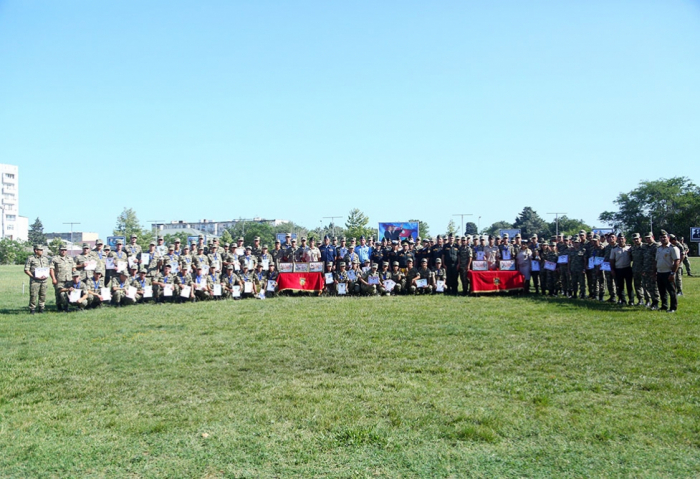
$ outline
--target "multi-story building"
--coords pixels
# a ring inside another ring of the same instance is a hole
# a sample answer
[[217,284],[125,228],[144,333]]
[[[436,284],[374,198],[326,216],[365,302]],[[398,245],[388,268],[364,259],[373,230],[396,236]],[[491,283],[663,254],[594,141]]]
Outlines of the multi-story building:
[[16,165],[0,164],[0,180],[2,197],[0,203],[0,211],[2,214],[0,218],[0,237],[17,240],[26,241],[28,237],[28,218],[19,215],[18,167]]
[[287,224],[289,220],[253,218],[254,219],[243,219],[223,221],[216,221],[204,219],[198,222],[173,221],[164,223],[152,223],[151,228],[161,234],[170,234],[179,230],[197,230],[198,232],[205,233],[216,236],[221,236],[226,229],[234,227],[238,222],[255,223],[265,223],[271,226],[277,226],[281,224]]

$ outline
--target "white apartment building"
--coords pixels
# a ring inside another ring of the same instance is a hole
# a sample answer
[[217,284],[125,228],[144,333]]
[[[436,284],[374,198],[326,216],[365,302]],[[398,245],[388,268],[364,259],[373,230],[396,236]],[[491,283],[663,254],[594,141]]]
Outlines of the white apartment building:
[[17,240],[26,241],[28,237],[28,218],[19,215],[18,167],[16,165],[0,164],[0,181],[2,197],[0,203],[0,237]]

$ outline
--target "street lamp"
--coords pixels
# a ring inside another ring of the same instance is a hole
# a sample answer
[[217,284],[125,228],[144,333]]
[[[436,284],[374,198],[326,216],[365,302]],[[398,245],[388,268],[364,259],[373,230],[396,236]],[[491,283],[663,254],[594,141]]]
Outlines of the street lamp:
[[[77,225],[82,224],[79,222],[65,222],[62,224],[70,224],[71,228],[71,251],[72,251],[73,243],[73,225]],[[73,254],[72,252],[70,253]]]
[[472,214],[454,214],[451,216],[460,216],[461,218],[461,234],[464,235],[464,216],[472,216]]
[[552,213],[546,213],[552,215],[553,214],[555,215],[556,227],[556,234],[558,237],[558,223],[559,215],[564,215],[568,213],[564,212],[554,212]]

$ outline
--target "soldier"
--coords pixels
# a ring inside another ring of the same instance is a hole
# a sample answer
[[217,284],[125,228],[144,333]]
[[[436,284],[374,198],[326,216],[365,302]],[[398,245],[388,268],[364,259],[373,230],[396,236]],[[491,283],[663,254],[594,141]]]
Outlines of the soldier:
[[573,240],[574,247],[568,250],[568,273],[571,279],[571,284],[572,296],[576,299],[580,293],[580,299],[585,299],[585,279],[586,253],[582,248],[580,237],[575,237]]
[[262,263],[257,263],[253,278],[254,283],[255,285],[255,289],[258,294],[265,292],[267,283],[266,273],[263,269]]
[[179,265],[178,272],[184,269],[185,273],[189,273],[193,271],[193,262],[189,247],[185,246],[182,251],[179,257]]
[[[436,264],[432,271],[434,291],[434,293],[438,293],[438,282],[441,281],[443,285],[443,292],[445,292],[445,285],[447,281],[447,272],[446,268],[442,266],[442,262],[439,258],[435,260]],[[447,246],[443,247],[444,252]]]
[[[669,234],[668,237],[670,241],[670,244],[678,249],[680,256],[680,264],[682,265],[684,261],[687,261],[687,257],[685,249],[681,245],[674,234]],[[680,265],[674,276],[676,283],[675,282],[677,296],[683,296],[682,279],[683,268]]]
[[[679,268],[681,256],[677,248],[670,243],[668,234],[662,229],[660,239],[662,244],[656,248],[656,274],[658,286],[661,297],[661,309],[671,313],[675,313],[677,309],[677,301],[674,276]],[[670,295],[670,308],[667,300]]]
[[72,258],[67,255],[67,245],[61,244],[59,248],[59,255],[54,257],[51,262],[50,270],[50,274],[54,288],[57,311],[68,311],[68,303],[63,301],[64,297],[61,292],[67,282],[71,282],[72,274],[75,269],[75,264]]
[[371,251],[370,255],[370,259],[372,263],[376,263],[379,265],[383,263],[384,259],[384,250],[380,242],[376,241]]
[[[284,252],[283,251],[282,258],[282,263],[294,263],[295,259],[296,249],[297,251],[296,239],[292,239],[289,247],[285,248],[282,248]],[[286,239],[289,240],[289,238]]]
[[[435,266],[436,261],[437,257],[442,259],[443,253],[443,247],[444,243],[441,235],[437,235],[437,243],[431,246],[429,250],[429,254],[427,258],[428,260],[428,267],[431,268]],[[420,263],[422,266],[422,257]]]
[[460,247],[454,243],[454,235],[449,233],[447,243],[443,246],[441,262],[444,264],[446,274],[446,278],[442,278],[446,281],[446,294],[454,295],[458,295],[458,285],[459,277],[458,272]]
[[[359,258],[353,260],[351,270],[347,273],[350,280],[350,288],[348,292],[356,295],[360,294],[361,290],[361,284],[360,279],[363,275],[363,271],[361,270],[360,265]],[[353,255],[358,256],[354,251],[348,255]]]
[[258,260],[262,253],[262,249],[260,243],[261,240],[259,236],[255,236],[257,237],[254,237],[254,242],[252,247],[251,250],[252,255],[254,255]]
[[344,262],[352,267],[356,263],[360,264],[359,263],[359,255],[351,248],[347,248],[346,250],[346,254],[344,258]]
[[568,251],[569,247],[568,242],[570,237],[564,237],[561,233],[557,237],[558,241],[556,245],[557,257],[557,273],[559,282],[561,286],[561,290],[567,297],[571,297],[571,281],[568,264],[559,263],[559,257],[565,257],[568,262]]
[[[557,296],[558,292],[557,287],[557,274],[556,270],[549,270],[545,269],[546,276],[546,283],[547,291],[549,296]],[[551,242],[549,243],[543,243],[543,251],[542,255],[545,262],[556,263],[558,259],[558,255],[555,249],[557,243]]]
[[524,247],[517,248],[518,252],[515,257],[517,270],[523,275],[524,281],[524,285],[523,292],[528,295],[530,291],[531,276],[532,272],[533,252],[528,247]]
[[400,270],[398,261],[394,261],[392,264],[391,279],[395,283],[394,290],[391,292],[394,294],[402,294],[405,290],[405,277],[402,271]]
[[[334,274],[334,283],[336,288],[336,292],[339,293],[339,284],[345,284],[345,292],[347,295],[350,291],[351,283],[347,270],[346,272],[346,264],[343,260],[338,263],[338,268]],[[344,243],[344,240],[341,242]]]
[[321,258],[321,254],[320,250],[315,246],[315,240],[312,236],[310,239],[310,245],[308,249],[305,253],[303,258],[304,262],[319,262]]
[[[435,288],[434,285],[434,276],[432,270],[428,266],[429,263],[427,259],[424,258],[421,262],[421,267],[417,271],[417,276],[413,278],[413,283],[416,287],[419,294],[432,294]],[[426,280],[426,285],[422,287],[418,287],[417,282],[419,280]]]
[[197,252],[193,258],[193,262],[194,272],[201,268],[202,270],[205,265],[209,270],[210,265],[209,261],[209,257],[204,253],[204,245],[197,245]]
[[[151,278],[151,283],[153,290],[153,297],[156,302],[173,301],[176,289],[176,276],[172,272],[171,264],[167,263],[163,267],[163,273],[158,273],[155,277]],[[165,296],[166,285],[170,287],[171,295]]]
[[491,235],[488,238],[488,245],[483,247],[484,256],[484,260],[487,261],[489,270],[497,270],[498,263],[499,257],[499,248],[495,244],[495,237]]
[[[540,289],[541,287],[544,294],[544,281],[542,280],[544,273],[542,270],[542,262],[540,245],[538,243],[538,238],[536,234],[531,236],[529,244],[527,246],[531,253],[531,274],[530,272],[531,283],[535,289],[535,294],[540,294]],[[539,269],[534,270],[532,265],[535,262],[539,263]]]
[[[144,298],[145,292],[148,287],[152,288],[151,289],[151,299],[156,301],[157,297],[155,293],[151,278],[146,277],[147,269],[140,269],[137,277],[132,280],[131,286],[137,289],[135,302],[140,303],[144,302],[149,298]],[[168,263],[163,269],[170,268]]]
[[131,281],[129,279],[127,271],[120,271],[118,275],[112,279],[110,285],[112,293],[112,304],[118,307],[135,304],[135,298],[132,298],[127,295],[128,289],[131,285]]
[[197,265],[196,268],[196,272],[192,279],[192,284],[194,288],[194,293],[196,300],[202,301],[206,300],[211,299],[211,291],[208,285],[207,276],[203,273],[203,269],[201,265]]
[[222,299],[223,289],[221,286],[220,275],[219,269],[218,271],[212,267],[207,275],[207,286],[211,295],[211,299],[217,300]]
[[321,261],[325,263],[329,262],[334,262],[336,259],[336,247],[331,244],[330,238],[328,235],[324,235],[323,243],[319,248],[321,255]]
[[689,277],[692,277],[691,268],[688,258],[690,250],[688,246],[684,241],[684,237],[680,237],[680,238],[679,242],[685,253],[685,256],[682,262],[682,263],[686,268],[686,272]]
[[106,266],[105,277],[105,282],[109,283],[114,275],[116,274],[116,265],[120,262],[125,262],[128,266],[128,252],[123,250],[123,243],[121,240],[117,240],[115,251],[107,253],[107,258],[112,260],[113,268],[108,269]]
[[605,251],[602,245],[600,245],[600,238],[597,234],[592,236],[592,244],[590,252],[591,257],[594,259],[594,266],[592,278],[593,278],[593,292],[592,299],[597,299],[603,302],[605,290],[605,280],[604,271],[602,271],[601,266],[604,260]]
[[249,245],[245,250],[245,255],[238,259],[241,265],[241,269],[243,269],[243,266],[246,266],[247,270],[250,274],[254,271],[256,267],[258,262],[257,257],[252,254],[252,249]]
[[472,238],[469,236],[462,236],[462,244],[459,249],[458,264],[458,270],[461,278],[462,286],[462,295],[467,296],[469,289],[468,272],[471,268],[471,264],[473,259],[473,251],[470,243]]
[[175,239],[174,243],[174,247],[173,252],[175,255],[179,257],[182,254],[181,243],[180,239]]
[[392,273],[389,269],[389,263],[386,261],[382,263],[382,268],[380,272],[379,270],[380,284],[378,290],[382,296],[389,295],[391,294],[393,289],[388,291],[385,285],[385,281],[392,280]]
[[360,263],[363,264],[366,260],[370,260],[371,256],[371,252],[372,248],[367,244],[367,240],[363,234],[360,238],[360,245],[356,246],[354,250],[358,255],[360,259]]
[[102,294],[102,290],[105,286],[101,273],[98,271],[94,271],[93,276],[86,281],[88,288],[88,308],[97,308],[101,307],[104,300]]
[[156,246],[154,241],[151,241],[149,245],[149,251],[140,253],[139,258],[138,264],[141,265],[139,269],[146,268],[147,272],[147,276],[152,279],[159,272],[162,261],[161,262],[161,257],[156,250]]
[[[277,295],[277,291],[279,274],[276,268],[274,261],[271,261],[268,266],[268,270],[266,274],[266,289],[265,287],[266,293],[266,297],[274,297]],[[267,289],[267,282],[273,281],[275,289],[271,291]]]
[[132,234],[130,240],[130,244],[126,248],[127,254],[131,257],[138,258],[142,250],[141,246],[137,244],[137,235]]
[[259,263],[257,264],[261,264],[265,273],[269,269],[269,265],[275,263],[273,256],[269,253],[267,244],[262,246],[262,253],[258,256]]
[[[617,300],[617,289],[614,283],[613,278],[612,271],[605,271],[604,273],[607,286],[608,292],[610,296],[607,302],[611,302],[615,303]],[[617,245],[617,239],[615,233],[609,233],[608,236],[608,243],[604,247],[604,262],[610,264],[610,255],[612,251]]]
[[358,278],[361,286],[361,290],[363,294],[375,296],[379,294],[380,278],[379,274],[377,270],[378,265],[376,263],[372,263],[369,271],[366,272]]
[[630,305],[633,305],[633,298],[632,285],[633,275],[631,265],[632,258],[631,255],[631,247],[626,244],[626,239],[624,235],[619,234],[617,246],[613,248],[610,254],[611,270],[613,277],[616,282],[616,288],[618,295],[618,304],[626,305],[625,296],[625,284]]
[[644,261],[644,248],[642,244],[640,233],[634,233],[632,237],[633,241],[633,244],[630,251],[632,262],[633,285],[637,301],[636,305],[639,306],[649,302],[649,297],[648,292],[644,290],[643,283]]
[[309,248],[306,242],[307,241],[306,237],[301,237],[301,245],[295,250],[294,255],[294,262],[299,263],[306,262],[305,259],[307,255]]
[[281,248],[280,240],[275,240],[274,248],[272,252],[270,254],[273,260],[276,269],[279,270],[279,266],[284,254],[284,252]]
[[[234,286],[238,286],[242,292],[243,286],[241,279],[234,273],[234,266],[229,264],[226,268],[226,273],[223,277],[221,281],[223,288],[222,287],[225,298],[229,298],[233,297]],[[240,299],[240,295],[234,299]]]
[[101,239],[97,239],[95,244],[95,248],[92,253],[93,253],[93,257],[96,261],[96,270],[99,270],[104,276],[106,273],[106,262],[107,254],[103,248],[104,244]]
[[[181,268],[179,273],[175,276],[174,281],[175,286],[174,290],[174,294],[177,295],[177,301],[180,303],[190,300],[188,301],[195,302],[194,289],[192,287],[192,275],[185,268]],[[184,287],[190,287],[190,292],[188,297],[183,297],[181,294]],[[195,271],[193,266],[192,274]]]
[[585,240],[582,244],[584,250],[586,254],[586,281],[588,288],[588,297],[593,299],[597,299],[597,294],[593,290],[594,282],[596,282],[595,277],[595,268],[591,266],[590,259],[592,256],[593,243],[592,239],[593,235],[590,231],[588,232],[582,231],[585,235]]
[[[241,265],[242,270],[239,276],[243,284],[241,298],[249,298],[254,297],[257,292],[254,281],[254,273],[248,269],[247,263],[244,260]],[[250,292],[245,292],[246,283],[251,283],[251,288]]]
[[[63,283],[63,287],[60,291],[63,297],[61,302],[66,305],[62,312],[67,313],[70,304],[74,305],[81,311],[85,309],[88,305],[88,300],[89,296],[87,283],[86,283],[80,279],[80,273],[76,271],[71,272],[72,279]],[[75,291],[80,291],[80,296],[76,301],[70,302],[69,294]]]
[[87,267],[89,261],[93,260],[92,254],[89,246],[87,243],[83,243],[82,248],[82,253],[75,257],[75,269],[80,271],[81,275],[81,280],[87,279],[88,275],[88,270],[86,270],[86,265]]
[[224,260],[222,252],[219,251],[219,247],[215,243],[212,247],[207,257],[209,266],[211,271],[219,273],[222,271],[223,263]]
[[47,282],[50,275],[50,263],[48,259],[43,256],[44,249],[42,245],[34,245],[34,254],[29,256],[25,264],[24,273],[30,277],[30,295],[29,306],[30,314],[34,314],[38,303],[39,313],[43,313],[45,309]]

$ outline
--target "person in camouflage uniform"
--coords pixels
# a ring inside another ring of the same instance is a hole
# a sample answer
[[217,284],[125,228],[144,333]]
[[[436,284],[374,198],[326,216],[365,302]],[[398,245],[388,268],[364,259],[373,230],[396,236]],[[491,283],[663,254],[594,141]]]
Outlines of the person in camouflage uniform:
[[573,241],[574,247],[567,251],[569,258],[568,262],[569,274],[571,278],[571,287],[573,298],[577,298],[579,294],[581,299],[585,299],[585,279],[586,253],[581,246],[581,241],[579,237],[576,237]]
[[34,314],[38,304],[39,313],[43,313],[45,309],[47,282],[50,275],[47,273],[46,277],[38,277],[36,273],[36,268],[50,268],[50,263],[48,259],[43,256],[44,250],[43,245],[34,245],[34,254],[29,256],[25,264],[24,271],[26,275],[30,277],[30,283],[29,288],[30,292],[29,305],[30,314]]
[[55,293],[56,307],[58,311],[68,310],[68,305],[64,300],[64,296],[61,292],[67,282],[70,282],[72,278],[72,274],[75,269],[75,264],[72,258],[67,255],[67,249],[66,245],[62,244],[59,248],[59,255],[54,257],[51,261],[50,274]]
[[[361,276],[358,279],[361,285],[361,290],[363,294],[368,295],[376,296],[380,293],[379,289],[380,285],[380,276],[377,270],[377,263],[372,263],[369,271],[366,272]],[[371,285],[370,281],[377,282]]]
[[194,291],[193,287],[190,291],[190,296],[187,298],[180,296],[184,286],[192,286],[192,274],[183,268],[182,267],[175,277],[173,281],[175,285],[173,293],[174,297],[176,297],[178,302],[190,301],[194,302],[195,298],[194,295]]
[[[63,283],[63,287],[61,288],[60,293],[62,296],[62,303],[66,305],[62,312],[67,313],[70,305],[74,305],[78,309],[82,311],[89,305],[89,291],[88,284],[80,279],[80,272],[76,271],[71,272],[72,279]],[[69,299],[69,294],[75,290],[79,290],[81,292],[78,300],[71,303]]]
[[393,289],[392,294],[400,294],[405,293],[405,277],[404,273],[400,270],[398,261],[394,261],[392,264],[391,279],[395,284],[394,291]]
[[675,275],[675,284],[676,288],[677,296],[683,296],[682,287],[683,264],[687,259],[687,252],[683,245],[678,241],[676,236],[672,234],[668,235],[671,245],[678,248],[680,256],[680,263]]
[[643,270],[644,288],[651,300],[651,304],[646,305],[653,310],[658,310],[660,297],[656,276],[656,254],[659,243],[655,242],[653,235],[651,232],[645,235],[645,239],[643,265]]
[[131,282],[126,271],[122,271],[111,280],[110,285],[112,292],[112,303],[117,307],[128,305],[133,305],[136,300],[127,296],[128,289],[131,285]]
[[637,299],[636,305],[639,306],[649,302],[649,294],[644,288],[644,280],[643,276],[644,268],[644,248],[642,244],[640,233],[634,233],[632,236],[633,243],[630,252],[632,259],[633,285],[635,295]]
[[[432,294],[435,289],[434,276],[432,271],[427,264],[429,264],[427,259],[423,259],[421,262],[421,267],[417,269],[418,276],[413,279],[413,283],[417,286],[417,281],[423,279],[427,280],[427,287],[417,288],[418,294]],[[436,258],[435,262],[436,260],[440,258]]]
[[686,269],[686,272],[689,277],[692,277],[691,266],[689,262],[688,257],[690,252],[690,248],[688,246],[684,241],[684,237],[680,237],[679,241],[680,245],[685,251],[685,256],[682,262],[682,265],[684,265]]
[[86,282],[88,285],[88,308],[94,308],[101,307],[103,301],[102,292],[102,288],[105,287],[105,284],[101,274],[99,271],[94,271],[92,277],[87,279]]
[[81,280],[84,280],[88,278],[88,272],[85,268],[87,262],[93,259],[92,256],[89,245],[83,242],[82,249],[82,253],[76,256],[74,260],[75,264],[75,269],[81,273]]
[[447,289],[445,289],[448,274],[446,268],[442,264],[441,260],[438,258],[436,261],[435,267],[432,270],[433,280],[433,284],[434,288],[433,293],[438,293],[437,288],[437,282],[442,280],[445,284],[443,287],[443,292],[447,292]]
[[[553,296],[557,295],[558,291],[558,275],[556,270],[546,270],[545,268],[546,287],[548,295]],[[544,261],[548,261],[557,264],[558,255],[555,249],[556,245],[553,241],[549,243],[543,243],[543,251],[542,255]]]
[[471,236],[462,236],[462,244],[459,249],[459,254],[458,269],[462,284],[462,295],[466,296],[469,291],[469,278],[468,274],[473,258],[473,250],[470,244]]
[[[571,281],[570,272],[568,264],[557,263],[557,273],[560,292],[569,297],[571,296]],[[568,243],[568,238],[560,234],[558,237],[558,241],[556,245],[557,257],[562,256],[566,256],[568,261],[568,250],[570,249]]]
[[597,294],[594,290],[595,276],[595,268],[589,268],[589,260],[592,256],[593,247],[593,236],[592,232],[586,232],[586,239],[582,246],[586,254],[586,281],[588,289],[588,297],[590,298],[597,299]]
[[458,271],[460,247],[454,241],[454,235],[449,233],[448,239],[442,250],[442,262],[446,273],[446,277],[440,279],[446,281],[446,285],[445,294],[453,295],[457,295],[458,291],[459,277]]
[[[605,271],[604,273],[606,286],[608,291],[609,297],[608,302],[617,302],[617,290],[615,282],[611,271]],[[610,233],[607,237],[607,244],[604,245],[604,262],[609,263],[610,261],[610,255],[612,251],[617,245],[617,238],[614,233]]]
[[[233,298],[233,287],[238,286],[243,290],[243,284],[239,277],[234,273],[234,266],[230,264],[226,266],[226,273],[221,280],[223,293],[226,298]],[[238,297],[234,299],[241,299]]]
[[[146,276],[146,269],[140,269],[137,277],[132,280],[131,286],[137,288],[136,297],[136,303],[142,303],[149,299],[153,301],[157,301],[157,289],[152,283],[152,279],[147,277]],[[144,298],[145,290],[149,285],[152,289],[152,294],[151,298]],[[164,269],[170,267],[169,263]]]
[[408,294],[416,294],[417,290],[416,284],[416,280],[421,278],[418,271],[413,264],[413,259],[408,259],[405,277],[405,286],[404,291]]
[[277,270],[279,270],[279,266],[282,261],[284,255],[284,251],[282,250],[280,241],[276,240],[274,245],[274,249],[272,250],[270,254]]
[[[596,299],[603,302],[605,290],[605,278],[604,271],[602,271],[600,263],[603,261],[605,252],[603,247],[600,243],[600,238],[597,234],[592,237],[592,246],[590,252],[591,257],[594,259],[594,265],[596,262],[600,264],[594,266],[592,278],[593,282],[593,295],[590,299]],[[596,258],[601,258],[597,260]]]
[[[169,263],[166,263],[163,267],[163,272],[158,274],[151,278],[151,282],[153,289],[153,297],[157,302],[172,301],[175,299],[176,289],[176,276],[172,273],[172,269]],[[172,288],[173,296],[166,297],[164,294],[165,286],[169,284]]]
[[130,244],[125,247],[128,256],[133,256],[136,260],[142,251],[141,246],[137,244],[137,235],[132,234],[130,240]]
[[384,282],[387,280],[391,280],[392,274],[391,270],[389,268],[389,262],[385,260],[382,264],[382,268],[379,274],[380,278],[380,282],[379,291],[382,296],[387,295],[392,293],[392,291],[387,291]]
[[532,235],[529,244],[526,246],[532,251],[532,256],[531,263],[539,262],[539,270],[531,270],[531,284],[535,289],[535,294],[540,294],[540,290],[544,294],[544,280],[545,274],[543,270],[541,252],[541,248],[539,244],[537,235]]

